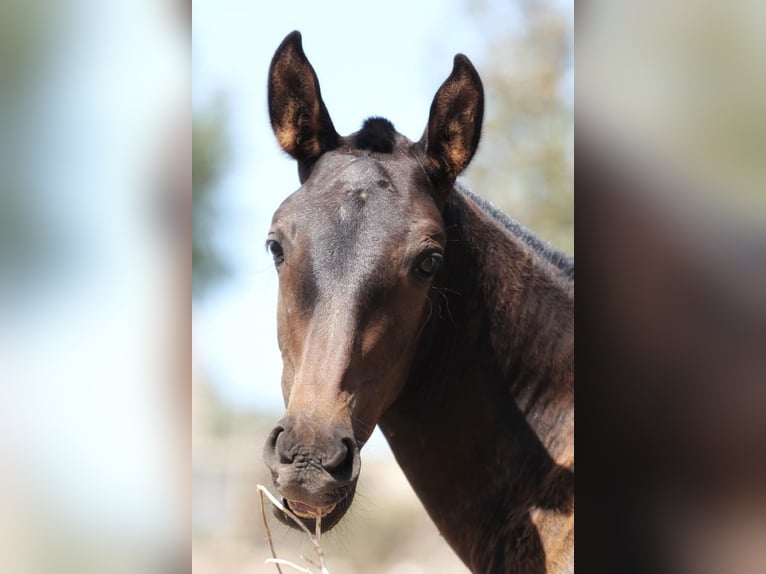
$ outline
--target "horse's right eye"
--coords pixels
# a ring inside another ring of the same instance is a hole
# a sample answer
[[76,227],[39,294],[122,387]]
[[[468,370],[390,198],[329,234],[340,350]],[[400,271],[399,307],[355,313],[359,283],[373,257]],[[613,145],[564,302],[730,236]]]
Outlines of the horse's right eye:
[[443,256],[438,253],[431,253],[420,262],[416,269],[418,273],[427,278],[432,277],[440,268],[443,262]]
[[266,241],[266,247],[269,252],[272,256],[276,265],[281,264],[284,260],[284,252],[282,247],[280,243],[275,240],[271,239]]

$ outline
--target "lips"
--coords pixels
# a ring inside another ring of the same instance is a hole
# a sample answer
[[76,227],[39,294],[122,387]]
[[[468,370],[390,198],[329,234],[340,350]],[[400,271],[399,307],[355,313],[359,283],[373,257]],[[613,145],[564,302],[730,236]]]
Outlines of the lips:
[[[291,495],[296,498],[288,498],[282,492],[279,498],[281,505],[293,515],[292,517],[275,506],[273,514],[276,519],[288,526],[295,529],[300,529],[296,522],[295,518],[311,531],[315,530],[317,522],[321,523],[322,532],[326,532],[332,529],[344,516],[353,502],[355,491],[355,482],[346,487],[344,492],[334,491],[334,495],[338,496],[334,503],[323,506],[308,503],[299,491]],[[324,502],[323,498],[319,497],[319,501]]]
[[318,507],[312,506],[299,501],[284,499],[289,509],[298,517],[306,519],[314,519],[325,516],[333,511],[336,507],[337,503],[328,506]]

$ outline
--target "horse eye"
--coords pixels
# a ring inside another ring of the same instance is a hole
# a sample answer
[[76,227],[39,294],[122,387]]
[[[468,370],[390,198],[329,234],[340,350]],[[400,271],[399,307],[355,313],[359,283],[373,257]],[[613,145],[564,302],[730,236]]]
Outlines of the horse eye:
[[279,264],[284,261],[284,253],[283,249],[281,245],[278,241],[269,239],[266,243],[266,247],[269,252],[272,256],[276,264]]
[[426,277],[431,277],[438,271],[442,264],[443,258],[441,254],[437,253],[432,253],[423,259],[417,267],[417,271],[422,275]]

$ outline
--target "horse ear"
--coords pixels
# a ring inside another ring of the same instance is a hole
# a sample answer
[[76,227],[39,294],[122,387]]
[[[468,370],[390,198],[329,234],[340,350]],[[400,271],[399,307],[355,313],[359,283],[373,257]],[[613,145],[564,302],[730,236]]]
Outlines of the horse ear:
[[310,165],[323,153],[339,146],[339,139],[322,98],[317,77],[303,50],[300,31],[293,31],[282,42],[274,54],[269,70],[268,101],[271,124],[279,144],[285,151],[302,164],[301,169]]
[[438,90],[431,105],[428,124],[420,144],[425,148],[427,169],[434,179],[451,184],[455,179],[468,165],[478,146],[483,118],[484,98],[482,82],[475,68],[466,56],[459,54],[454,57],[453,70]]

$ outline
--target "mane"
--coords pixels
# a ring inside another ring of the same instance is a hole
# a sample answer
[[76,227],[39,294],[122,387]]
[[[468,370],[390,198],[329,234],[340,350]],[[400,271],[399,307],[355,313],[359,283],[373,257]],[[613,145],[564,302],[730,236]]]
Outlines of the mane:
[[390,121],[381,117],[372,117],[365,120],[361,130],[354,137],[354,146],[359,149],[382,153],[392,153],[395,143],[396,130]]
[[525,227],[505,214],[487,200],[478,196],[457,182],[455,188],[461,193],[467,196],[473,201],[484,211],[514,235],[518,237],[542,257],[559,269],[569,279],[574,279],[574,259],[560,251],[547,242],[540,239]]

